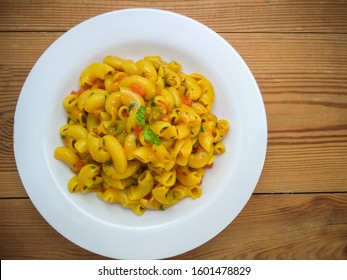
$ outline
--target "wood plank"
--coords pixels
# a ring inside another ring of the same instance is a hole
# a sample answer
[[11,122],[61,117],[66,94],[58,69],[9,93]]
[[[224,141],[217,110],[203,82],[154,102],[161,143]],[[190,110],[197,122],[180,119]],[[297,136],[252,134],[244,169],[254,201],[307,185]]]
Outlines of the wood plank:
[[347,236],[347,194],[293,194],[291,195],[253,195],[249,202],[234,222],[230,225],[218,236],[194,251],[178,257],[182,259],[198,258],[203,259],[274,259],[294,260],[321,259],[325,260],[332,259],[347,259],[347,248],[346,244]]
[[[347,194],[299,194],[265,195],[253,195],[241,213],[227,228],[214,238],[200,247],[171,259],[347,259]],[[45,221],[35,209],[28,199],[2,199],[0,206],[0,211],[4,214],[0,216],[0,259],[103,259],[103,257],[87,251],[73,244],[58,233],[49,225]]]
[[87,0],[71,1],[62,0],[52,1],[36,0],[32,1],[20,0],[13,1],[9,0],[2,0],[0,4],[0,31],[64,31],[89,18],[105,12],[127,8],[156,8],[168,10],[186,15],[197,20],[219,32],[324,32],[347,33],[347,5],[346,1],[336,0],[317,1],[313,0],[277,1],[267,1],[263,0],[247,1],[237,0],[233,1],[225,0],[201,0],[187,1],[183,0],[173,1],[168,0],[160,1],[153,0],[137,1],[108,1],[104,0],[100,1]]
[[28,197],[22,184],[16,167],[13,149],[13,135],[14,115],[18,97],[25,80],[31,69],[34,65],[36,61],[49,45],[63,33],[44,33],[30,32],[18,33],[6,32],[0,34],[0,54],[1,58],[0,71],[0,145],[0,179],[1,198]]
[[346,165],[347,159],[346,155],[347,151],[346,143],[330,144],[300,145],[287,144],[275,145],[269,144],[266,160],[262,175],[255,190],[256,193],[284,193],[329,192],[347,192],[347,169]]
[[28,197],[23,187],[17,171],[14,155],[13,148],[13,119],[4,119],[0,118],[0,160],[1,158],[0,167],[0,179],[1,177],[0,185],[1,193],[0,198],[16,197]]
[[31,69],[42,54],[62,33],[48,33],[44,32],[40,33],[34,32],[5,32],[0,34],[0,53],[1,57],[0,72],[0,96],[1,100],[0,105],[0,117],[4,119],[13,119],[18,97],[22,87]]
[[28,198],[28,196],[19,176],[17,169],[13,168],[12,170],[8,171],[0,171],[0,179],[1,177],[0,188],[1,192],[0,199],[5,198]]
[[98,258],[103,259],[102,257],[81,248],[70,242],[61,235],[50,226],[37,211],[29,199],[1,199],[0,208],[8,218],[4,219],[0,219],[1,228],[0,229],[0,241],[1,245],[0,252],[1,259],[94,259]]
[[[2,42],[0,46],[0,51],[2,58],[0,68],[0,80],[1,78],[0,89],[0,155],[1,160],[0,167],[0,175],[1,179],[0,183],[1,193],[1,197],[28,197],[23,187],[17,171],[13,149],[13,136],[14,114],[17,101],[21,88],[31,68],[42,53],[60,34],[55,34],[45,33],[45,36],[41,37],[36,33],[27,32],[29,33],[1,33],[0,37]],[[40,37],[40,40],[34,40],[36,36]],[[31,44],[26,43],[30,40]]]

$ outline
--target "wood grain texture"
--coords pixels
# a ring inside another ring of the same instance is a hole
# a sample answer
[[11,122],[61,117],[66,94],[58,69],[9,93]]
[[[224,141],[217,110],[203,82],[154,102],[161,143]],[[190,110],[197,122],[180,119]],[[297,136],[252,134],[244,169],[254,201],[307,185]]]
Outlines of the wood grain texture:
[[0,259],[106,259],[101,256],[87,251],[70,242],[54,230],[35,209],[23,187],[16,168],[13,149],[13,131],[15,108],[20,91],[27,76],[37,60],[47,47],[66,31],[82,21],[101,13],[124,8],[147,7],[169,10],[189,16],[207,25],[219,33],[240,53],[257,80],[266,108],[268,123],[268,149],[264,168],[254,194],[240,214],[229,226],[213,239],[194,250],[173,258],[174,259],[347,259],[347,15],[347,1],[341,0],[322,1],[230,0],[157,1],[153,0],[133,1],[58,0],[54,1],[34,0],[2,0],[0,4],[0,209]]
[[65,31],[84,20],[102,13],[125,8],[157,8],[180,13],[193,18],[209,26],[218,32],[324,32],[345,33],[347,29],[347,3],[342,0],[333,0],[317,1],[313,0],[277,1],[258,0],[248,1],[238,0],[234,1],[226,0],[199,0],[187,1],[183,0],[173,1],[169,0],[159,1],[155,0],[133,1],[97,1],[89,0],[71,1],[67,0],[53,1],[38,0],[30,1],[23,0],[19,1],[3,0],[0,4],[0,31]]
[[347,259],[346,205],[347,201],[347,194],[294,194],[290,195],[253,195],[249,202],[238,217],[221,233],[209,242],[194,251],[178,256],[183,259],[257,259]]
[[[291,195],[253,195],[241,214],[221,233],[205,244],[191,251],[175,257],[171,259],[326,259],[347,259],[347,234],[346,230],[347,220],[347,194],[295,194]],[[63,237],[47,224],[33,206],[29,200],[7,199],[0,204],[0,211],[4,214],[2,218],[2,226],[0,230],[0,259],[105,259],[105,257],[89,252],[75,245]]]

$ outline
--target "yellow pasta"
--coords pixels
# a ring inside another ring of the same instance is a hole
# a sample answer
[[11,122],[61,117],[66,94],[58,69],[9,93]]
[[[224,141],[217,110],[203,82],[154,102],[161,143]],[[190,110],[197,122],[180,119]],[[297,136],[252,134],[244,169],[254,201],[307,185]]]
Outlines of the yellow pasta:
[[145,102],[142,96],[138,94],[135,93],[129,89],[124,87],[121,87],[120,90],[120,98],[122,103],[127,106],[135,106],[131,104],[135,104],[138,108],[139,107],[145,104]]
[[125,154],[124,149],[117,139],[114,136],[110,135],[105,135],[102,139],[102,143],[105,148],[109,153],[111,157],[115,170],[121,173],[124,173],[127,169],[128,162]]
[[89,134],[87,137],[87,147],[90,154],[93,159],[94,160],[99,163],[107,162],[107,161],[111,160],[111,156],[110,155],[107,151],[102,148],[101,139],[100,137],[93,134]]
[[142,173],[138,179],[138,184],[136,185],[131,185],[128,189],[128,196],[130,200],[137,200],[141,199],[147,195],[151,192],[154,184],[154,180],[153,176],[149,170],[147,170]]
[[94,63],[90,65],[82,72],[82,73],[80,77],[80,84],[81,88],[85,84],[92,85],[96,79],[104,79],[107,73],[114,71],[114,68],[104,63]]
[[105,103],[107,96],[107,94],[103,92],[98,92],[92,91],[92,92],[85,101],[84,105],[83,106],[84,110],[89,113],[93,113],[96,111],[94,110],[102,109],[105,107]]
[[56,159],[61,160],[67,164],[73,170],[76,164],[80,159],[78,155],[71,149],[68,149],[70,148],[63,146],[59,146],[61,147],[57,147],[54,152],[54,155]]
[[128,77],[127,77],[120,81],[119,85],[120,89],[122,87],[126,87],[131,89],[135,87],[136,84],[138,88],[143,90],[143,94],[147,101],[154,97],[156,93],[155,86],[151,81],[144,77],[137,75],[133,75]]
[[93,164],[85,164],[81,169],[78,176],[78,181],[79,189],[84,190],[91,188],[94,184],[101,183],[100,177],[96,175],[100,174],[100,166]]
[[163,205],[165,205],[165,209],[166,208],[173,205],[177,203],[177,199],[174,198],[173,192],[172,188],[171,188],[167,186],[157,186],[153,188],[152,193],[153,197],[160,203]]
[[94,63],[85,68],[79,78],[79,89],[72,92],[63,99],[63,108],[68,117],[67,123],[61,126],[59,133],[63,144],[55,149],[54,157],[67,165],[74,174],[67,183],[67,190],[72,193],[97,193],[98,197],[108,203],[117,203],[131,210],[137,215],[141,215],[147,210],[165,210],[187,197],[198,199],[202,194],[202,181],[206,168],[212,167],[217,155],[223,154],[226,149],[222,141],[229,131],[229,121],[219,119],[211,112],[215,96],[212,84],[205,76],[197,73],[189,74],[182,72],[180,63],[176,61],[164,62],[160,56],[148,56],[136,61],[115,56],[106,56],[103,61]]
[[194,199],[198,198],[201,196],[202,192],[200,185],[188,186],[182,184],[178,184],[172,188],[173,192],[173,197],[178,200],[182,199],[185,197],[190,197]]
[[152,82],[152,84],[155,84],[157,80],[157,72],[155,68],[151,62],[147,60],[143,59],[136,62],[137,68],[137,74],[142,76],[146,78]]
[[134,175],[140,167],[141,165],[142,164],[138,161],[129,161],[126,169],[125,172],[118,172],[110,162],[105,162],[107,163],[102,164],[102,169],[105,173],[108,176],[114,179],[125,179],[130,177]]

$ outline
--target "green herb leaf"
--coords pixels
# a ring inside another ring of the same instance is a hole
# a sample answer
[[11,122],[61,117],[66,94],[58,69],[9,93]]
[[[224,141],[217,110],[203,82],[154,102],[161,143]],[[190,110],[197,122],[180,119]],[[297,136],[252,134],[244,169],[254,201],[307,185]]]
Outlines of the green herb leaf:
[[141,105],[143,106],[140,106],[140,107],[136,113],[136,123],[144,127],[145,125],[145,113],[146,109],[145,106]]
[[136,122],[137,124],[142,126],[143,128],[143,135],[146,141],[157,146],[158,146],[161,144],[161,140],[160,139],[146,123],[145,119],[145,115],[146,109],[142,104],[136,113]]
[[161,144],[161,140],[160,139],[147,124],[144,128],[143,133],[143,135],[145,139],[146,140],[152,144],[159,146]]
[[131,103],[129,107],[129,109],[130,111],[138,105],[134,102],[135,103]]

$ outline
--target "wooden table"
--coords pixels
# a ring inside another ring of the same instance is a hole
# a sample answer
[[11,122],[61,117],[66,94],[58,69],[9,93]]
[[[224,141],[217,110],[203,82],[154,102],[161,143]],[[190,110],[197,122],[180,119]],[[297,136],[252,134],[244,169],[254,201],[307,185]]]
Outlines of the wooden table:
[[259,85],[266,107],[268,122],[268,150],[264,170],[253,195],[239,216],[219,235],[196,249],[178,256],[172,259],[347,259],[347,2],[334,0],[319,1],[311,0],[295,1],[235,0],[125,1],[65,0],[49,1],[1,0],[0,5],[0,177],[0,259],[105,259],[71,243],[52,228],[41,216],[30,201],[20,180],[16,167],[13,151],[13,131],[15,106],[22,86],[33,65],[45,49],[67,30],[84,20],[101,13],[124,8],[143,7],[166,9],[189,16],[212,28],[226,39],[240,53],[251,69]]

